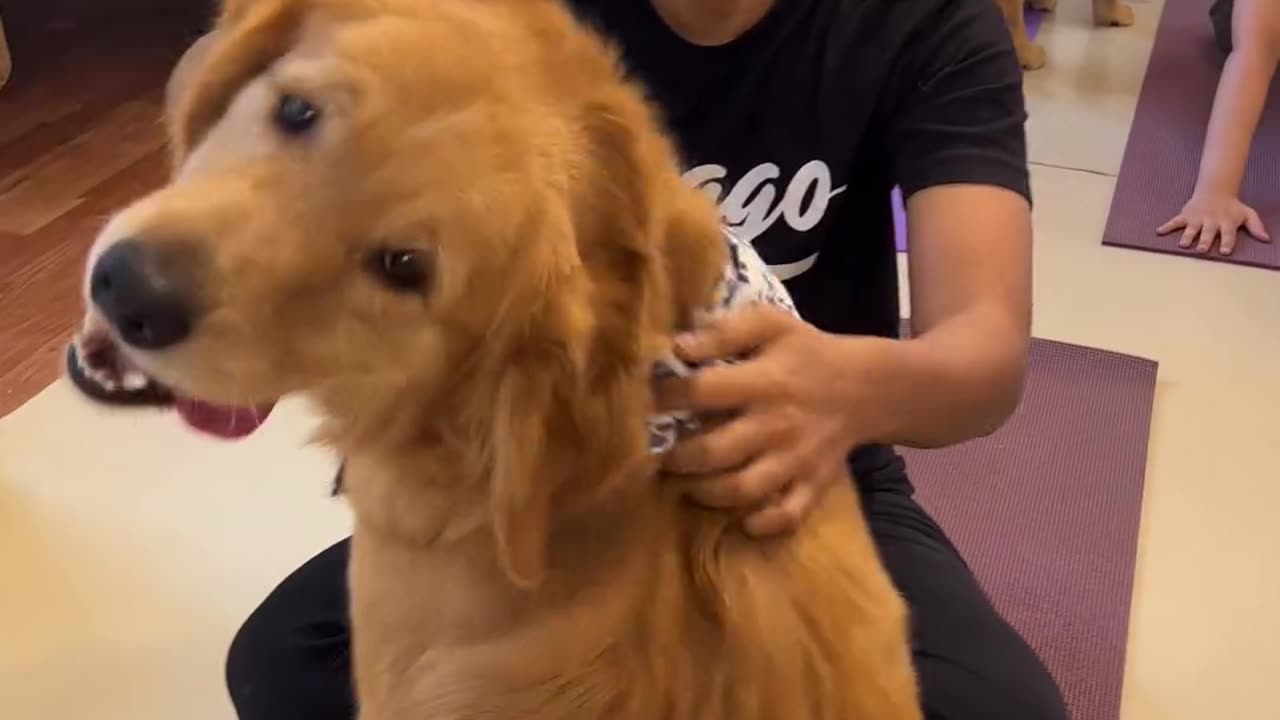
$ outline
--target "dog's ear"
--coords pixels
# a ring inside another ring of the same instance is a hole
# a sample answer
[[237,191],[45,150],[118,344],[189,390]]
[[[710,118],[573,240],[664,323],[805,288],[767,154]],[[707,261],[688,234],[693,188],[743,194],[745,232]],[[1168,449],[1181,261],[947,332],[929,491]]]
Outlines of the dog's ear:
[[221,7],[221,17],[225,20],[233,22],[240,20],[252,9],[256,6],[267,4],[259,0],[222,0]]
[[676,194],[662,232],[664,264],[670,280],[671,298],[677,326],[683,330],[694,326],[694,312],[704,310],[713,297],[714,289],[723,277],[724,265],[728,258],[718,209],[708,196],[700,191],[690,189]]
[[196,44],[180,62],[170,82],[167,112],[169,124],[171,159],[175,169],[223,114],[238,91],[248,82],[289,50],[301,25],[304,10],[296,0],[227,0],[215,30]]
[[593,470],[582,463],[590,438],[578,432],[584,403],[599,402],[587,394],[586,367],[594,323],[568,216],[561,204],[549,201],[527,230],[534,240],[525,247],[525,255],[515,262],[521,269],[511,275],[507,305],[487,339],[497,383],[478,412],[488,418],[487,459],[492,471],[490,502],[499,558],[505,572],[517,585],[535,587],[545,575],[553,499],[576,475]]
[[513,580],[525,586],[535,585],[545,573],[553,513],[563,504],[582,502],[617,487],[634,462],[646,458],[648,438],[646,420],[653,407],[650,382],[653,362],[663,353],[675,329],[710,300],[722,272],[725,250],[715,209],[703,195],[683,185],[674,170],[675,156],[645,104],[633,93],[621,92],[586,107],[579,121],[591,161],[576,167],[576,183],[565,196],[549,197],[525,247],[537,257],[518,275],[529,283],[509,296],[518,307],[537,309],[499,361],[501,377],[492,406],[491,454],[493,517],[501,562]]
[[552,379],[538,376],[540,368],[514,367],[505,374],[496,391],[489,449],[492,463],[491,510],[499,561],[509,578],[519,586],[529,588],[537,586],[545,575],[550,537],[551,503],[559,479],[552,473],[565,472],[568,468],[557,467],[553,453],[549,453],[548,414],[553,411]]
[[599,305],[613,313],[602,322],[602,336],[614,335],[614,356],[629,361],[653,352],[653,347],[626,347],[639,339],[648,341],[690,326],[692,313],[707,306],[721,277],[726,253],[717,208],[705,194],[688,187],[674,171],[678,157],[668,138],[656,130],[661,124],[638,92],[621,90],[587,107],[583,124],[596,165],[588,200],[579,203],[579,249],[590,271],[596,275]]
[[166,85],[165,96],[165,117],[172,119],[176,117],[187,95],[217,42],[218,35],[216,30],[199,38],[184,52],[171,73]]

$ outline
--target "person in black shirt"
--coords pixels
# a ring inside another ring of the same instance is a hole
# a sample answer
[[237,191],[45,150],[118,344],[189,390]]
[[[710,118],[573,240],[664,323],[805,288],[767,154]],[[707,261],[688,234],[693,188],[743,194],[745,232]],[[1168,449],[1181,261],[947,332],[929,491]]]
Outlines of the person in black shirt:
[[[786,283],[805,321],[762,310],[731,315],[678,344],[687,360],[752,351],[752,359],[732,368],[709,370],[661,389],[663,403],[689,409],[747,409],[732,422],[681,445],[670,457],[670,468],[685,475],[691,494],[705,503],[753,508],[747,530],[764,535],[795,527],[847,463],[858,483],[866,516],[885,565],[912,609],[914,654],[927,718],[942,720],[1065,720],[1060,693],[1034,652],[994,610],[947,536],[917,503],[894,444],[933,448],[972,438],[996,429],[1015,407],[1025,370],[1030,320],[1030,215],[1020,68],[1007,32],[993,0],[569,0],[581,18],[618,42],[629,70],[649,88],[687,162],[687,179],[716,197],[727,225],[754,247]],[[345,578],[347,541],[317,556],[284,581],[246,622],[228,653],[227,684],[241,720],[346,720],[353,716]],[[913,337],[899,340],[898,283],[889,194],[896,183],[907,198]]]

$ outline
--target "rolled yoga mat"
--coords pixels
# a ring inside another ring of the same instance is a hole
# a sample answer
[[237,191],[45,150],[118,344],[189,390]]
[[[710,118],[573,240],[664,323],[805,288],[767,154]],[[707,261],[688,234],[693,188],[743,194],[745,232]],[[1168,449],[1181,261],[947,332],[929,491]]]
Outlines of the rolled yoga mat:
[[[1280,243],[1260,243],[1243,231],[1232,256],[1221,256],[1216,249],[1204,256],[1178,247],[1179,233],[1159,238],[1154,230],[1179,212],[1194,188],[1206,129],[1224,58],[1214,43],[1208,0],[1166,0],[1120,169],[1103,243],[1113,246],[1183,255],[1280,270]],[[1272,235],[1280,235],[1280,87],[1274,82],[1251,148],[1247,173],[1241,191],[1241,200],[1256,210]]]
[[[891,205],[895,232],[896,250],[901,253],[907,251],[907,239],[906,220],[904,202],[900,188],[895,187],[891,194]],[[1039,31],[1045,13],[1031,8],[1026,8],[1024,13],[1026,29],[1029,37],[1034,39]]]
[[1150,360],[1038,339],[1031,344],[1029,380],[1019,409],[1002,429],[990,436],[943,450],[903,450],[918,497],[953,540],[1000,612],[1038,652],[1061,687],[1073,720],[1118,720],[1136,550],[1157,364]]

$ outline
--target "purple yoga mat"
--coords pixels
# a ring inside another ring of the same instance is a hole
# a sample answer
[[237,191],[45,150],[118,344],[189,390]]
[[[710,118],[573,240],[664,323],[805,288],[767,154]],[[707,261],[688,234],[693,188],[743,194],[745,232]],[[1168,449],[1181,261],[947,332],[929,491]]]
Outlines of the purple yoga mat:
[[1036,37],[1045,13],[1028,7],[1024,12],[1024,21],[1028,35],[1032,40]]
[[[907,239],[906,220],[904,202],[899,188],[895,188],[892,192],[891,197],[896,246],[897,252],[907,252]],[[1035,38],[1040,28],[1045,13],[1027,7],[1025,11],[1025,24],[1029,37]]]
[[[1258,242],[1243,232],[1232,256],[1223,257],[1215,250],[1206,256],[1177,248],[1178,235],[1161,238],[1153,230],[1178,213],[1193,190],[1203,147],[1203,139],[1224,58],[1213,43],[1207,0],[1166,0],[1121,166],[1103,242],[1107,245],[1178,254],[1280,270],[1280,244]],[[1280,233],[1280,88],[1273,84],[1258,131],[1255,135],[1241,195],[1244,202],[1255,209],[1273,234]]]
[[1032,344],[1028,382],[1021,405],[1009,422],[994,435],[944,450],[903,450],[918,496],[957,545],[995,605],[1043,659],[1060,686],[1074,720],[1118,720],[1132,586],[1157,364],[1145,359],[1038,339]]

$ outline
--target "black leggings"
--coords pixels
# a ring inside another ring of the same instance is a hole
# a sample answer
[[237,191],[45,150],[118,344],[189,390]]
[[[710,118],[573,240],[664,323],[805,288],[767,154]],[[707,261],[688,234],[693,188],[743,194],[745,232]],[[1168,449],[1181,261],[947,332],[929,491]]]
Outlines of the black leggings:
[[[940,528],[915,501],[900,458],[885,452],[876,468],[859,474],[865,513],[887,569],[909,603],[913,617],[913,652],[928,720],[1066,720],[1067,716],[1059,691],[1036,655],[990,605],[971,573]],[[355,713],[350,671],[346,577],[349,543],[345,540],[319,554],[288,577],[249,618],[232,643],[227,664],[227,685],[241,720],[351,720]]]

